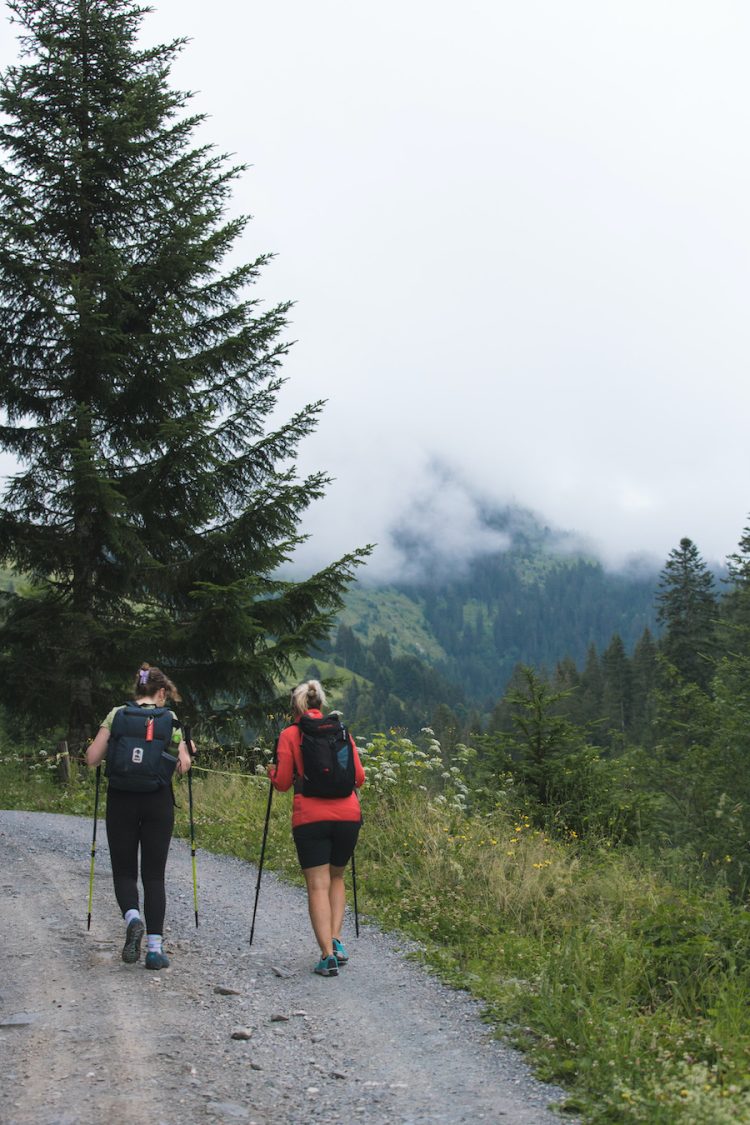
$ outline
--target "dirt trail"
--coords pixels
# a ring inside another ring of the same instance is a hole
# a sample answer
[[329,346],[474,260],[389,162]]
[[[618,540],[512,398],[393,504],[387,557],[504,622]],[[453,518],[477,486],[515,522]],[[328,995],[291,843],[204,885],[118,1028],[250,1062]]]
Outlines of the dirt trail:
[[[445,987],[405,957],[405,944],[367,925],[358,939],[346,932],[352,962],[333,980],[311,974],[314,952],[303,893],[264,873],[253,947],[247,942],[257,869],[240,861],[198,852],[200,929],[194,927],[189,849],[175,840],[168,868],[167,949],[172,957],[171,969],[152,973],[120,961],[123,927],[115,906],[103,827],[99,831],[92,926],[86,931],[91,821],[48,814],[0,811],[3,868],[0,874],[0,1049],[3,1059],[0,1104],[1,1125],[181,1125],[220,1121],[281,1125],[358,1121],[370,1125],[454,1125],[476,1121],[523,1125],[551,1125],[560,1119],[547,1108],[562,1092],[533,1080],[520,1055],[492,1039],[468,996]],[[231,1037],[239,1028],[250,1034],[248,1040]]]

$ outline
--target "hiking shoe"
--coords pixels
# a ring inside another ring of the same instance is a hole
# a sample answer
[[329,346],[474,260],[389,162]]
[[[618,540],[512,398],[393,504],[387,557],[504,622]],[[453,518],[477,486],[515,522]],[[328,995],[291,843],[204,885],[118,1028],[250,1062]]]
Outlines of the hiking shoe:
[[134,918],[127,926],[125,943],[122,952],[122,960],[126,963],[131,964],[137,962],[140,956],[140,952],[141,942],[145,932],[145,927],[143,921],[139,918]]
[[347,952],[342,942],[339,939],[333,938],[333,952],[338,965],[341,966],[347,964],[349,957]]
[[338,963],[336,958],[333,954],[329,956],[321,958],[314,968],[314,972],[319,975],[328,977],[338,975]]
[[170,963],[168,957],[164,954],[163,950],[159,951],[148,951],[145,960],[145,968],[151,970],[158,970],[169,967]]

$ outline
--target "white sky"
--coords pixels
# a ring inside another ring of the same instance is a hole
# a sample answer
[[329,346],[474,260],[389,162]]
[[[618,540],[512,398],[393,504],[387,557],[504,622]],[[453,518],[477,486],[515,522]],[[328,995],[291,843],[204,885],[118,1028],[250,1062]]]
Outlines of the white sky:
[[[192,37],[173,73],[174,84],[197,91],[193,107],[211,116],[200,136],[253,166],[236,185],[233,207],[255,215],[240,250],[245,258],[266,250],[279,254],[259,285],[264,301],[295,300],[289,336],[298,341],[287,363],[283,411],[320,397],[330,400],[317,433],[302,446],[300,468],[329,470],[338,480],[313,511],[311,556],[321,563],[369,539],[382,543],[370,569],[388,573],[387,528],[419,506],[421,526],[452,527],[451,542],[474,542],[477,497],[532,507],[553,525],[581,532],[610,560],[653,551],[660,564],[683,535],[694,539],[705,558],[718,561],[735,549],[750,512],[750,393],[747,301],[750,294],[750,4],[735,0],[379,0],[378,4],[344,0],[157,0],[143,27],[146,41]],[[459,483],[446,484],[446,466]]]

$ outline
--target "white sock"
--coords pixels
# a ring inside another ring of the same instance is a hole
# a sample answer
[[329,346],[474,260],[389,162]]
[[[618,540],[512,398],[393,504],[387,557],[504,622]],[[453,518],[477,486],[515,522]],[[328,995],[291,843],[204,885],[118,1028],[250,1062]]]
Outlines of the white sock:
[[130,923],[130,922],[136,919],[140,919],[140,915],[139,910],[135,909],[130,909],[125,913],[124,918],[127,927]]
[[158,934],[147,934],[147,952],[162,952],[162,935]]

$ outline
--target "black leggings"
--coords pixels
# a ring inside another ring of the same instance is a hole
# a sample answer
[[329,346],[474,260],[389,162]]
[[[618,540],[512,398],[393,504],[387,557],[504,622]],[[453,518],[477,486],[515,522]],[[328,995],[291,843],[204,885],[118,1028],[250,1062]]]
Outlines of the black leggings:
[[138,884],[138,850],[140,845],[145,920],[147,933],[162,934],[166,905],[164,877],[174,822],[174,803],[171,786],[165,785],[155,792],[136,793],[109,788],[107,796],[106,827],[112,866],[115,895],[123,915],[130,909],[139,909]]

